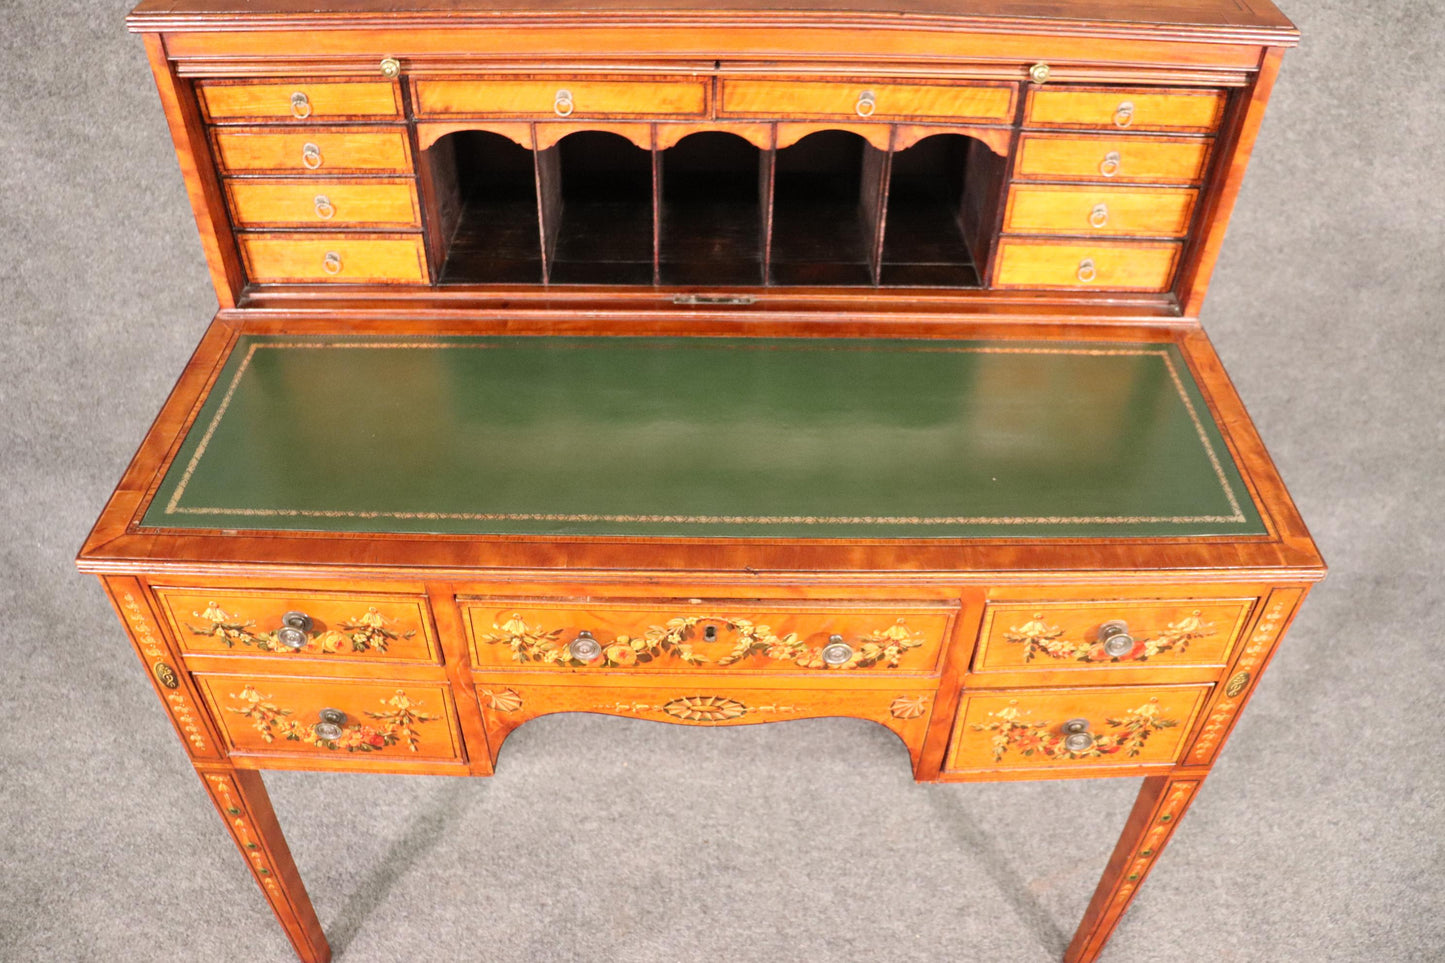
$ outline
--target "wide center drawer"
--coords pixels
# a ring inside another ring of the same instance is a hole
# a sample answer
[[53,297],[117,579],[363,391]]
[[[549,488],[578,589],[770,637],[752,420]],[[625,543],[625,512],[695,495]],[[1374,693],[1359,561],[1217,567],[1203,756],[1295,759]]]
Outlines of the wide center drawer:
[[538,601],[495,599],[462,599],[470,640],[473,664],[480,667],[519,667],[589,671],[607,668],[647,671],[722,669],[730,671],[931,673],[935,670],[955,612],[951,607],[905,602],[864,604],[696,600],[656,601]]
[[722,81],[719,114],[733,116],[847,118],[857,119],[966,120],[988,123],[1009,123],[1013,117],[1014,86],[1006,84],[939,84],[877,83],[869,81],[838,82],[740,79],[727,78]]
[[703,79],[607,80],[560,76],[540,79],[519,79],[417,80],[414,87],[417,116],[468,116],[581,117],[638,116],[698,117],[706,114],[708,83]]

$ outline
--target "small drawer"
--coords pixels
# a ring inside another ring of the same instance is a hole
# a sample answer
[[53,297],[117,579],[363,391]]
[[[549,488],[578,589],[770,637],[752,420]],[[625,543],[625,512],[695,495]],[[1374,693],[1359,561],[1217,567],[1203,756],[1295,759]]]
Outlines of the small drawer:
[[730,116],[924,121],[933,120],[1007,124],[1013,120],[1015,85],[1006,84],[934,84],[878,83],[867,81],[834,82],[733,79],[722,80],[719,114]]
[[1224,668],[1256,599],[1208,599],[1166,600],[1066,601],[989,603],[986,608],[973,671],[1050,671],[1062,668],[1083,669],[1123,665],[1148,666],[1195,666]]
[[314,282],[350,283],[425,283],[429,281],[421,235],[374,235],[240,234],[238,241],[250,280],[257,283]]
[[840,604],[798,602],[784,605],[753,601],[551,602],[463,598],[474,666],[593,671],[608,669],[697,672],[702,670],[886,674],[934,672],[954,615],[953,608],[910,603]]
[[1003,227],[1004,233],[1160,237],[1183,237],[1188,233],[1198,194],[1197,189],[1076,187],[1055,185],[1015,185],[1009,192]]
[[1117,291],[1162,292],[1169,289],[1181,247],[1178,242],[1062,242],[1006,237],[1000,240],[994,286],[1000,288],[1057,288]]
[[311,658],[340,662],[439,663],[438,652],[425,599],[399,595],[363,595],[278,591],[155,587],[155,591],[183,653],[193,654]]
[[1092,771],[1111,768],[1170,764],[1177,760],[1210,686],[1101,687],[1086,689],[1009,690],[983,695],[966,695],[957,715],[944,766],[945,772],[973,772],[1014,769],[1074,769]]
[[234,224],[242,228],[290,228],[369,227],[414,228],[420,226],[420,211],[413,179],[362,179],[347,181],[329,181],[249,178],[245,179],[226,179],[225,188]]
[[1122,137],[1117,135],[1077,136],[1025,134],[1022,139],[1013,177],[1025,180],[1076,180],[1123,183],[1148,183],[1194,185],[1200,182],[1204,174],[1212,143],[1208,138]]
[[415,682],[388,682],[270,678],[265,676],[200,674],[196,678],[230,749],[243,753],[273,753],[338,758],[370,757],[379,765],[408,760],[460,760],[462,743],[449,688],[443,685]]
[[1212,133],[1219,127],[1226,101],[1225,93],[1219,90],[1171,90],[1116,88],[1047,88],[1032,88],[1026,106],[1025,127],[1155,131],[1201,133]]
[[310,122],[358,119],[393,119],[403,117],[399,86],[390,82],[326,81],[308,80],[286,81],[220,81],[201,81],[196,87],[206,118],[216,123],[246,121]]
[[405,129],[398,128],[366,129],[344,128],[309,128],[283,131],[275,128],[235,128],[212,131],[218,160],[224,170],[234,172],[266,172],[330,176],[351,173],[411,173],[412,159]]
[[414,87],[418,117],[475,116],[555,118],[640,117],[699,117],[706,116],[708,84],[702,80],[596,80],[573,77],[560,77],[545,79],[416,80]]

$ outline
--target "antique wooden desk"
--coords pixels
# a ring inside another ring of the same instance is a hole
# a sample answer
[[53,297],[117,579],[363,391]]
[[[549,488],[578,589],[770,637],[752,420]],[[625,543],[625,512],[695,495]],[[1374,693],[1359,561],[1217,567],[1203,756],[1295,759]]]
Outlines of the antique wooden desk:
[[875,720],[898,735],[919,781],[1144,776],[1143,790],[1066,958],[1095,959],[1192,800],[1323,563],[1196,318],[1279,62],[1296,32],[1266,0],[982,0],[971,8],[938,0],[834,0],[506,5],[505,0],[148,0],[135,11],[174,138],[221,308],[80,554],[80,568],[99,575],[211,798],[302,959],[330,956],[257,771],[268,767],[490,776],[506,735],[541,713],[584,711],[688,725],[736,725],[835,715]]

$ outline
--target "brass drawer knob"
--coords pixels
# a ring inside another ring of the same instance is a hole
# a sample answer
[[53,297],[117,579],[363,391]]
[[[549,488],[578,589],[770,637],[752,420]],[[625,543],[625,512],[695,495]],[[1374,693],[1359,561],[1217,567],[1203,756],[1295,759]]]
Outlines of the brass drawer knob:
[[569,116],[574,112],[575,106],[571,91],[564,89],[559,89],[556,94],[554,100],[554,111],[558,116],[565,117]]
[[335,216],[335,209],[327,196],[323,194],[315,195],[314,202],[315,212],[320,219],[329,220]]
[[336,275],[340,273],[342,269],[342,260],[339,252],[330,251],[325,253],[322,266],[324,271],[329,275]]
[[1115,176],[1119,171],[1122,165],[1122,159],[1119,151],[1108,151],[1099,166],[1099,171],[1102,176],[1109,177]]
[[852,646],[846,643],[841,635],[834,634],[829,636],[829,644],[824,647],[821,652],[821,659],[826,665],[834,667],[845,665],[854,658],[855,652]]
[[1045,83],[1050,77],[1051,69],[1047,63],[1040,62],[1033,65],[1029,68],[1029,77],[1034,83],[1041,84]]
[[308,142],[303,145],[302,154],[302,163],[307,169],[314,170],[319,168],[322,163],[322,158],[319,146],[313,143]]
[[1080,283],[1092,283],[1097,277],[1097,271],[1094,259],[1086,257],[1080,261],[1075,275]]
[[567,646],[567,654],[574,660],[586,663],[596,660],[602,654],[602,647],[600,643],[589,631],[583,630]]
[[312,108],[305,92],[297,91],[292,94],[290,98],[290,106],[293,116],[299,119],[306,119],[312,114]]
[[1117,127],[1126,128],[1131,125],[1135,107],[1131,101],[1123,101],[1117,107],[1113,117],[1113,121]]
[[380,61],[379,68],[383,76],[389,79],[394,79],[399,76],[401,66],[399,62],[396,58],[388,57]]
[[855,107],[855,111],[859,117],[864,118],[871,117],[876,111],[877,106],[875,93],[870,90],[864,90],[859,95]]
[[313,731],[317,737],[325,741],[335,741],[343,735],[347,717],[343,711],[332,708],[322,708],[318,714],[320,719],[313,727]]
[[1104,228],[1108,224],[1109,216],[1107,205],[1101,202],[1093,206],[1088,219],[1091,227],[1098,229]]
[[281,627],[276,630],[275,637],[279,643],[293,650],[300,650],[309,642],[309,634],[313,627],[313,620],[306,613],[298,611],[289,611],[283,614]]
[[1062,728],[1064,735],[1063,745],[1066,750],[1073,753],[1081,753],[1089,751],[1094,746],[1094,738],[1088,731],[1090,725],[1087,719],[1076,718],[1065,722]]
[[1130,633],[1127,623],[1121,620],[1111,620],[1102,624],[1099,629],[1098,637],[1106,654],[1115,658],[1119,658],[1131,652],[1135,645],[1135,640]]

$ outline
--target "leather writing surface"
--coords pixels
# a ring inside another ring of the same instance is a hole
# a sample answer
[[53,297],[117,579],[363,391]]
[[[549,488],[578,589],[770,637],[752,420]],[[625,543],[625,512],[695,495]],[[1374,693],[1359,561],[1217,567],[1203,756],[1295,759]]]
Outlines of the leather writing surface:
[[1264,526],[1178,350],[1162,344],[820,339],[242,336],[143,518],[146,526],[213,529],[836,538],[1193,536],[1263,534]]

